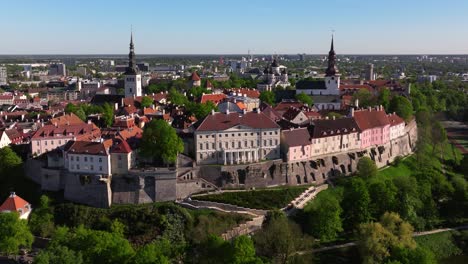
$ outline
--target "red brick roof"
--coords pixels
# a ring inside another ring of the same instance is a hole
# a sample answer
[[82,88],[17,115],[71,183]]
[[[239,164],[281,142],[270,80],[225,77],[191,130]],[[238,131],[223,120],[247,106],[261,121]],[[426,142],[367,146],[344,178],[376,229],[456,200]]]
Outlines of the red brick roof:
[[14,212],[12,211],[17,211],[20,209],[22,209],[24,213],[30,210],[24,207],[31,204],[29,204],[29,203],[14,193],[12,193],[4,202],[0,207],[0,212],[5,211],[9,211]]
[[196,71],[194,71],[191,76],[191,80],[194,81],[200,81],[201,80]]
[[68,153],[75,154],[80,154],[95,155],[104,156],[108,155],[108,150],[104,144],[99,142],[79,141],[69,141],[65,146],[64,151]]
[[62,116],[54,118],[53,118],[47,123],[50,124],[59,126],[66,125],[76,125],[85,124],[85,122],[83,121],[77,116],[73,113],[69,113],[71,114],[66,114]]
[[259,90],[253,89],[239,88],[241,89],[232,89],[231,92],[234,93],[238,94],[240,97],[240,94],[244,94],[248,97],[253,98],[259,98],[260,94]]
[[223,101],[223,100],[227,98],[228,97],[224,94],[220,93],[221,94],[206,94],[202,95],[201,100],[200,98],[200,103],[205,103],[209,101],[213,102],[216,105]]
[[307,128],[297,128],[299,129],[283,130],[282,132],[284,140],[285,143],[290,147],[299,146],[303,146],[311,144],[310,140],[310,136],[308,131]]
[[300,102],[296,101],[291,101],[293,102],[280,102],[279,104],[275,105],[277,106],[273,109],[279,112],[283,112],[287,111],[289,107],[294,107],[299,108],[303,106],[304,106],[304,104]]
[[129,145],[126,141],[119,138],[117,138],[113,140],[113,144],[110,151],[112,153],[131,153],[132,151],[131,147]]
[[364,84],[341,84],[340,86],[340,90],[342,90],[342,91],[347,89],[350,90],[358,90],[365,89],[371,92],[373,91],[373,89],[370,85]]
[[355,110],[354,114],[354,118],[360,129],[363,130],[379,127],[383,127],[390,124],[389,120],[384,110],[376,110],[375,108],[370,110],[366,109],[360,110]]
[[225,130],[239,125],[259,129],[274,129],[280,127],[273,121],[264,114],[255,112],[249,112],[245,114],[233,113],[227,114],[221,113],[217,113],[208,115],[202,122],[196,131],[214,131]]
[[101,135],[100,129],[93,124],[70,125],[68,126],[59,126],[57,127],[53,125],[46,125],[43,127],[39,128],[36,132],[32,137],[32,139],[51,138],[55,138],[62,137],[67,138],[72,137],[76,137],[77,140],[93,140],[99,138]]
[[394,113],[393,114],[389,114],[388,117],[389,121],[391,126],[395,126],[406,122],[403,119]]

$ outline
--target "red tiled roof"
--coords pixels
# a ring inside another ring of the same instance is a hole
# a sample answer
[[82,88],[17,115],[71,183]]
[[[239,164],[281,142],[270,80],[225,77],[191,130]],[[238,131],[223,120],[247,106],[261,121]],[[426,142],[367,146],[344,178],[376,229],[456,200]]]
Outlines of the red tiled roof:
[[308,128],[297,128],[299,129],[283,130],[282,132],[284,140],[285,143],[290,147],[299,146],[303,146],[311,144],[310,139],[310,135],[307,129]]
[[278,103],[274,109],[276,111],[282,112],[287,111],[289,107],[294,107],[299,108],[303,106],[304,106],[304,104],[300,102],[296,101],[292,101],[294,102],[280,102],[279,105]]
[[388,117],[389,121],[391,126],[395,126],[405,122],[403,119],[394,113],[393,114],[389,114]]
[[196,71],[194,71],[191,76],[191,80],[194,81],[200,81],[201,80]]
[[225,130],[238,125],[245,126],[253,128],[262,129],[274,129],[279,127],[275,122],[262,113],[253,112],[249,112],[245,114],[233,113],[227,114],[221,113],[217,113],[208,115],[202,122],[196,131],[214,131]]
[[253,89],[239,88],[241,89],[232,89],[231,92],[234,93],[239,94],[237,95],[243,94],[241,95],[245,94],[247,97],[254,98],[259,98],[260,94],[259,90]]
[[54,118],[53,118],[47,123],[50,124],[59,126],[68,125],[78,125],[85,124],[85,122],[83,121],[77,116],[73,113],[69,113],[71,114],[66,114],[62,116]]
[[24,210],[23,211],[23,213],[29,210],[30,209],[26,209],[25,211],[25,206],[29,205],[29,203],[14,193],[12,193],[4,202],[0,207],[0,212],[3,211],[17,211],[20,209]]
[[209,101],[213,102],[216,105],[223,101],[223,100],[227,98],[228,97],[224,94],[220,93],[221,94],[206,94],[202,95],[201,100],[200,98],[200,103],[205,103]]
[[108,155],[108,150],[104,144],[99,142],[79,141],[69,141],[65,146],[64,151],[68,153],[77,154],[97,155],[104,156]]
[[112,153],[131,153],[132,151],[131,147],[129,145],[126,141],[119,138],[115,138],[114,141],[110,151]]
[[46,125],[40,128],[35,132],[31,139],[52,138],[63,137],[67,138],[72,137],[76,137],[77,140],[93,140],[100,137],[101,135],[100,129],[93,124],[70,125],[68,126],[59,126],[57,127],[53,125]]
[[384,110],[380,110],[372,109],[369,111],[368,109],[365,109],[361,110],[355,110],[354,114],[354,118],[360,129],[363,130],[369,129],[371,128],[382,127],[390,124],[389,120]]
[[356,90],[365,89],[371,92],[373,91],[373,89],[370,85],[364,84],[341,84],[340,86],[340,90],[344,90],[348,89],[351,90],[355,89]]

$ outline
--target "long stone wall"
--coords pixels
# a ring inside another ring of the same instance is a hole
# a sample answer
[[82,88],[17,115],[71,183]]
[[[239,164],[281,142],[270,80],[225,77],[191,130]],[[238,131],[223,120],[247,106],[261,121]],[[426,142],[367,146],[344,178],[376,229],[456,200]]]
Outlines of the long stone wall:
[[363,150],[317,156],[312,160],[296,162],[284,162],[280,160],[270,161],[252,164],[224,166],[202,166],[197,169],[197,176],[221,188],[241,188],[264,187],[279,185],[321,184],[331,177],[336,177],[350,174],[356,171],[357,163],[361,157],[367,156],[374,160],[379,168],[388,165],[398,156],[405,156],[412,153],[417,139],[417,127],[414,120],[407,124],[404,135],[384,145],[377,146],[373,146]]

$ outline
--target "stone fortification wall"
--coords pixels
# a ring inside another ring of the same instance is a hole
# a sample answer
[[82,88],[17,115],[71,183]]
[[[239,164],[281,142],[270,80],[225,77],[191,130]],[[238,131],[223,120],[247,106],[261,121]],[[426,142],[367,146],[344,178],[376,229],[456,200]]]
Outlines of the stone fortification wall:
[[64,193],[64,198],[71,201],[88,205],[95,207],[108,208],[111,204],[111,200],[110,179],[101,177],[96,175],[87,175],[68,173],[63,174],[65,180]]
[[357,163],[361,157],[367,156],[374,160],[379,168],[388,165],[398,156],[405,156],[411,154],[414,148],[417,137],[417,126],[413,119],[405,128],[406,133],[402,136],[384,145],[374,146],[361,150],[317,156],[312,160],[288,163],[279,160],[262,162],[253,164],[222,166],[201,166],[196,176],[204,179],[221,188],[238,188],[265,187],[279,185],[321,184],[324,183],[328,178],[348,175],[356,171]]

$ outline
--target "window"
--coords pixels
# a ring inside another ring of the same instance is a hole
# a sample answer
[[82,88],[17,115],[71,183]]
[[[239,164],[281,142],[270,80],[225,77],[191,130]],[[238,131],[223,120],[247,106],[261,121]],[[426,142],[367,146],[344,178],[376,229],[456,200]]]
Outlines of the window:
[[103,169],[103,167],[101,166],[99,166],[99,170],[102,171]]
[[51,145],[54,145],[54,141],[52,139],[51,141]]
[[38,140],[36,145],[39,146],[40,144],[40,142]]
[[61,140],[59,140],[58,143],[60,146],[62,144]]
[[47,141],[45,141],[45,145],[47,146]]
[[247,141],[244,141],[244,146],[247,147]]
[[215,143],[212,143],[212,149],[213,149],[217,148],[215,147]]
[[119,161],[122,160],[122,155],[118,155],[118,159]]
[[74,169],[74,165],[71,165],[71,169],[73,170]]
[[200,143],[200,150],[203,150],[203,145],[204,144]]
[[92,164],[90,167],[90,170],[94,170],[94,166]]
[[87,157],[84,157],[84,162],[87,162]]
[[102,158],[99,158],[99,162],[102,163]]
[[70,161],[74,161],[74,157],[72,155],[70,159],[72,160]]
[[90,157],[90,162],[93,162],[93,157]]
[[76,158],[76,161],[80,161],[80,159],[78,155]]
[[80,165],[78,164],[77,163],[76,168],[79,170],[80,169]]

